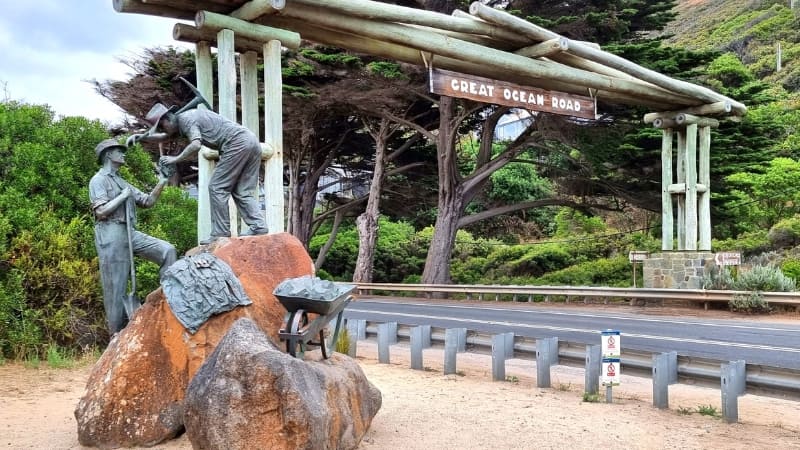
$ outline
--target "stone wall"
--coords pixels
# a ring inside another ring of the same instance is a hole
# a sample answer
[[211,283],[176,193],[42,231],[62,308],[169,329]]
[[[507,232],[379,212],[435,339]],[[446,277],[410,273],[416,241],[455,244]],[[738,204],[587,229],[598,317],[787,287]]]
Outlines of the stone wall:
[[643,261],[643,280],[645,288],[697,289],[702,289],[702,281],[706,271],[714,264],[714,253],[693,251],[677,251],[651,254],[649,258]]

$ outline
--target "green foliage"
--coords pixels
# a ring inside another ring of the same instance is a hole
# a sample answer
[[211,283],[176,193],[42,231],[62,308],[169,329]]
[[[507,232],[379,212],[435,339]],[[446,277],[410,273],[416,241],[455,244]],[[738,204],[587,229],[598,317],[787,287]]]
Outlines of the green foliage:
[[543,275],[537,280],[537,284],[552,285],[587,286],[605,286],[626,287],[631,285],[631,265],[626,255],[621,255],[613,258],[605,258],[585,262]]
[[784,219],[775,224],[768,232],[768,238],[773,249],[781,249],[794,247],[800,244],[800,216],[795,216],[795,217]]
[[780,269],[783,274],[788,277],[792,279],[796,282],[800,279],[800,259],[792,258],[786,258],[781,264]]
[[714,417],[719,417],[720,413],[717,408],[709,404],[710,405],[699,405],[696,409],[699,414],[702,415]]
[[314,48],[302,48],[299,53],[306,58],[313,60],[326,65],[339,66],[361,67],[363,64],[362,60],[358,57],[354,55],[346,53],[342,53],[339,49],[332,47],[326,47],[318,46]]
[[606,230],[606,225],[600,217],[588,217],[583,213],[563,207],[555,217],[556,229],[554,237],[572,237],[570,236],[598,233]]
[[46,359],[49,367],[58,369],[65,368],[71,368],[75,366],[75,353],[67,349],[62,349],[54,345],[48,345],[46,352]]
[[736,294],[733,299],[729,302],[729,307],[733,312],[761,313],[769,312],[771,309],[768,303],[763,298],[762,292],[750,292],[745,294]]
[[737,212],[740,217],[745,218],[753,225],[760,228],[770,228],[782,219],[791,217],[800,212],[800,192],[797,188],[800,184],[800,162],[787,158],[774,158],[763,172],[741,172],[730,175],[725,179],[733,188],[731,192],[738,202],[730,206],[732,210]]
[[42,340],[42,332],[39,324],[40,313],[28,306],[23,287],[23,274],[18,270],[10,270],[0,277],[0,355],[14,359],[24,359],[30,355],[38,353]]
[[340,331],[336,342],[335,351],[342,354],[349,354],[350,346],[352,345],[351,340],[352,339],[347,329],[343,327]]
[[752,256],[767,251],[770,247],[770,242],[768,238],[768,231],[763,229],[743,233],[734,238],[712,241],[712,248],[716,251],[721,251],[736,250],[741,251],[743,256]]
[[408,77],[402,70],[401,66],[398,64],[393,62],[379,61],[374,61],[367,64],[367,68],[370,73],[390,79],[408,79]]
[[743,270],[739,273],[735,283],[735,290],[778,292],[791,292],[796,290],[795,280],[784,275],[778,267],[756,265],[748,270]]
[[714,266],[705,272],[702,284],[703,289],[716,290],[735,290],[735,281],[732,271],[726,266]]

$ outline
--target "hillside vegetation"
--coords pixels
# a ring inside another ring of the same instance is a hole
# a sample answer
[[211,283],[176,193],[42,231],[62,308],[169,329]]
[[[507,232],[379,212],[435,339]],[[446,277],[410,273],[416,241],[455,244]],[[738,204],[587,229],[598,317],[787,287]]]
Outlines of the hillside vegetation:
[[[692,50],[706,50],[711,49],[736,55],[752,72],[759,79],[796,93],[800,88],[800,5],[795,6],[794,12],[790,8],[790,0],[680,0],[676,10],[677,18],[665,27],[664,34],[672,36],[665,41],[671,45],[682,46]],[[777,48],[780,43],[782,54],[782,70],[777,71]]]

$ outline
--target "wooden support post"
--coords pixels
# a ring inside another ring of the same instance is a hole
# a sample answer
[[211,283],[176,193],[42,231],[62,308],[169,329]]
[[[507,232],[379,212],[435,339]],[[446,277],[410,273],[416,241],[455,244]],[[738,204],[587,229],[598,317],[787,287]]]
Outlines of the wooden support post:
[[673,168],[672,164],[673,156],[673,129],[667,128],[663,130],[661,160],[662,158],[662,251],[673,251],[673,243],[674,229],[672,196],[669,191],[669,187],[672,183],[673,175]]
[[[258,139],[260,132],[259,101],[259,93],[257,77],[257,71],[258,53],[250,51],[240,55],[241,89],[241,103],[242,125],[254,133]],[[255,183],[252,187],[254,197],[260,202],[260,191],[257,179]],[[247,229],[247,225],[243,220],[241,224],[242,229]]]
[[686,151],[684,155],[685,159],[684,169],[686,174],[685,225],[686,229],[685,233],[685,250],[697,250],[698,230],[698,205],[697,184],[698,180],[697,175],[697,134],[698,128],[697,124],[691,124],[686,127]]
[[711,251],[711,230],[710,207],[710,198],[711,194],[710,185],[710,157],[711,129],[707,126],[699,128],[698,135],[698,187],[702,184],[706,189],[699,195],[698,208],[698,225],[699,229],[698,244],[698,249],[702,251]]
[[[198,243],[209,238],[211,230],[209,187],[209,181],[215,166],[216,162],[205,157],[206,153],[202,150],[198,156],[198,179],[197,186],[198,192],[197,237]],[[197,87],[213,108],[214,95],[213,80],[213,66],[209,42],[202,41],[196,43],[196,61]],[[203,104],[197,108],[206,108]]]
[[264,71],[265,107],[265,126],[264,139],[268,147],[272,148],[272,153],[265,163],[264,190],[266,205],[266,222],[270,233],[279,233],[285,231],[285,222],[283,182],[283,146],[282,123],[282,86],[281,63],[281,42],[272,40],[263,46]]
[[[676,171],[677,183],[685,186],[686,180],[685,164],[686,144],[686,132],[684,128],[677,131],[677,142]],[[686,240],[685,227],[685,189],[684,192],[677,195],[676,199],[677,205],[677,250],[686,250],[685,244]]]
[[[218,44],[218,73],[219,95],[219,114],[237,123],[237,97],[236,93],[237,83],[237,75],[235,58],[234,39],[234,34],[232,30],[224,29],[218,32],[217,42]],[[230,213],[230,228],[231,236],[238,236],[238,211],[231,197],[228,205]]]

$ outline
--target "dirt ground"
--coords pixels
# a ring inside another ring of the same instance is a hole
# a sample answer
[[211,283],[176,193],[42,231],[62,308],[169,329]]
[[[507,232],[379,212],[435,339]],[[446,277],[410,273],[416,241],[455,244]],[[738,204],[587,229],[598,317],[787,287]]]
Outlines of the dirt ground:
[[[697,409],[706,405],[720,411],[720,390],[681,385],[670,386],[670,410],[652,408],[651,379],[622,376],[622,385],[614,389],[612,404],[583,402],[583,370],[566,367],[554,367],[551,376],[552,388],[540,389],[535,386],[535,366],[532,361],[508,360],[506,369],[507,381],[492,382],[490,357],[471,353],[459,354],[457,364],[459,375],[442,376],[443,353],[438,349],[425,350],[423,371],[409,370],[409,348],[401,343],[392,347],[390,364],[378,364],[375,343],[362,341],[358,345],[359,361],[367,376],[383,393],[383,405],[359,448],[363,450],[384,449],[595,449],[599,447],[629,449],[800,449],[800,402],[747,395],[739,400],[740,424],[726,424],[721,418],[698,414]],[[84,388],[90,367],[71,369],[29,368],[15,364],[0,365],[0,449],[80,449],[73,411]],[[159,449],[190,449],[187,437],[183,437],[153,448]]]

